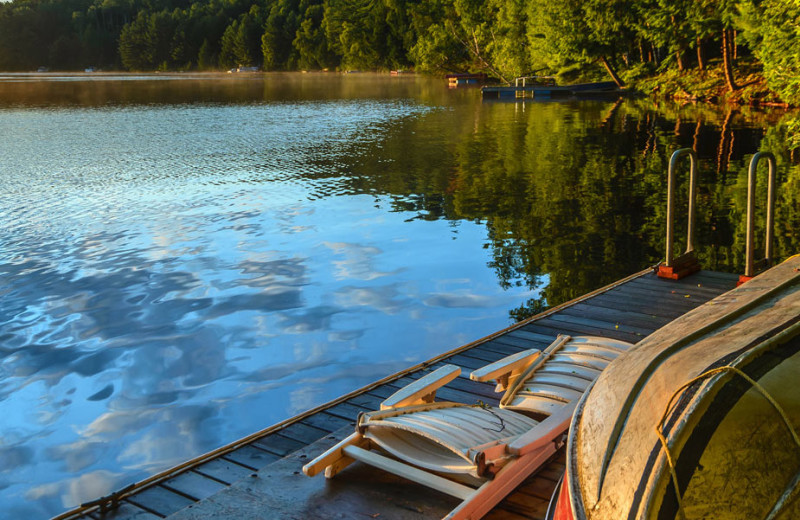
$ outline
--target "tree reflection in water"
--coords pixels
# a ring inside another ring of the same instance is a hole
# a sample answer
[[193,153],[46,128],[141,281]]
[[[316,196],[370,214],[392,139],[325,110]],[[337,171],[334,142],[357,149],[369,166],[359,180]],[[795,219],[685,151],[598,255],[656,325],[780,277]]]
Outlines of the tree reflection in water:
[[[352,156],[350,184],[355,191],[386,193],[396,211],[416,212],[418,218],[480,221],[486,224],[493,258],[491,264],[502,287],[523,286],[543,289],[541,295],[508,312],[518,320],[587,293],[663,259],[666,215],[666,172],[671,152],[683,147],[695,147],[700,159],[696,247],[703,269],[741,273],[744,264],[747,167],[752,153],[771,150],[779,160],[776,224],[777,258],[797,253],[800,245],[799,167],[784,143],[779,114],[745,109],[718,112],[712,107],[655,106],[649,101],[573,101],[546,104],[529,100],[505,103],[486,103],[464,113],[436,112],[391,130],[387,138]],[[688,189],[688,164],[678,174],[676,239],[685,246],[685,217]],[[766,167],[759,169],[756,230],[765,229]],[[430,131],[431,126],[444,134],[426,141],[414,141],[412,154],[407,136]],[[763,251],[763,242],[757,242],[757,251]]]

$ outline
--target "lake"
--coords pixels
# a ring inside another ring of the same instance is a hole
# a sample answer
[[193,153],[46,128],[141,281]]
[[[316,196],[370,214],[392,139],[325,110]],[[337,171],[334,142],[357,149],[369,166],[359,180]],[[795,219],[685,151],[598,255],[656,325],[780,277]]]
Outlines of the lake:
[[[695,146],[701,158],[698,228],[699,256],[705,268],[740,273],[744,264],[744,222],[747,160],[757,150],[771,150],[779,157],[776,254],[782,258],[798,252],[800,167],[783,145],[778,113],[654,103],[648,99],[482,102],[478,89],[448,89],[444,80],[416,76],[309,74],[239,75],[46,75],[0,74],[0,414],[0,499],[5,517],[47,518],[315,406],[656,263],[664,256],[666,170],[669,154],[679,147]],[[685,198],[685,174],[679,192]]]

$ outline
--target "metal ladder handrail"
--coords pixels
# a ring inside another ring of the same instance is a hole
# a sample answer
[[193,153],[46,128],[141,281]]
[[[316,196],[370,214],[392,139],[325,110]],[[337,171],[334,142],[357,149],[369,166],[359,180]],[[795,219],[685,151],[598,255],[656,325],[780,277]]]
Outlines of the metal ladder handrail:
[[526,83],[528,79],[541,80],[548,80],[552,82],[552,85],[555,85],[556,80],[556,76],[543,76],[534,75],[530,76],[522,76],[515,78],[515,87],[519,87],[520,80],[522,80],[522,86],[525,87],[528,85]]
[[690,176],[689,197],[687,243],[687,247],[684,255],[694,252],[695,213],[695,201],[697,189],[697,164],[698,162],[696,152],[691,148],[683,148],[674,152],[671,157],[668,172],[667,205],[667,223],[666,252],[665,267],[672,267],[674,259],[674,249],[673,245],[674,223],[675,169],[677,162],[683,157],[688,155],[690,159]]
[[774,228],[775,183],[777,166],[776,160],[773,154],[769,152],[757,152],[751,159],[748,174],[748,181],[746,235],[746,263],[744,277],[754,277],[755,272],[754,249],[755,207],[756,173],[759,161],[764,157],[768,162],[768,182],[765,253],[764,259],[759,261],[765,263],[767,267],[771,264],[773,252]]

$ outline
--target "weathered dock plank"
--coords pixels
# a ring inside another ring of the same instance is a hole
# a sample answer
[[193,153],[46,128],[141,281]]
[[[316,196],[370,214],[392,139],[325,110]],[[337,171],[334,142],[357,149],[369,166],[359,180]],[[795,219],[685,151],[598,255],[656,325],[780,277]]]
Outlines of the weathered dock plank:
[[156,485],[147,488],[134,496],[127,498],[127,501],[143,509],[161,517],[166,517],[196,502],[196,501],[177,492],[168,489],[160,485]]
[[130,503],[122,502],[117,508],[102,514],[98,512],[90,514],[88,517],[96,520],[157,520],[161,518],[161,517],[144,510]]
[[375,409],[357,405],[350,402],[343,402],[329,408],[325,409],[325,412],[329,413],[338,417],[350,420],[354,423],[354,420],[360,412],[365,412]]
[[229,485],[251,474],[254,469],[246,467],[221,457],[209,461],[195,468],[194,471],[212,478],[218,481]]
[[389,518],[399,520],[418,520],[422,518],[438,518],[457,505],[458,500],[384,472],[377,472],[361,464],[355,464],[347,469],[348,478],[344,480],[305,477],[301,470],[302,466],[311,457],[330,447],[338,440],[352,433],[351,429],[345,428],[269,466],[254,476],[240,481],[189,509],[183,509],[174,515],[170,520],[207,520],[225,518],[235,518],[239,520],[335,518]]
[[224,455],[225,459],[229,460],[248,468],[252,470],[257,470],[278,459],[278,456],[252,445],[248,445]]
[[[553,341],[554,336],[547,334],[538,334],[528,330],[521,329],[494,339],[492,342],[514,347],[519,351],[534,348],[543,348]],[[520,334],[527,334],[529,337],[520,337]]]
[[166,481],[162,485],[169,490],[183,495],[195,501],[201,500],[216,493],[227,486],[227,484],[197,472],[190,470],[180,474],[173,478]]
[[628,311],[618,310],[587,304],[576,304],[575,306],[563,310],[561,314],[565,315],[581,317],[615,323],[624,322],[639,327],[648,329],[659,328],[673,320],[635,311]]
[[591,304],[596,307],[623,310],[630,309],[633,305],[641,312],[654,316],[667,319],[667,323],[681,316],[702,302],[695,300],[691,303],[694,305],[687,307],[681,306],[669,307],[643,299],[622,296],[622,297],[602,295],[602,297],[592,300]]
[[551,319],[545,318],[545,319],[526,325],[524,329],[530,331],[552,336],[553,340],[560,334],[578,335],[603,336],[632,343],[638,342],[644,335],[617,329],[607,329],[576,323],[559,322]]
[[[469,372],[505,356],[532,348],[544,348],[560,333],[604,336],[635,342],[692,309],[735,286],[737,276],[703,271],[679,281],[662,280],[644,272],[431,360],[257,434],[148,482],[149,487],[124,496],[119,508],[104,515],[95,510],[74,513],[61,518],[92,518],[96,520],[146,520],[165,517],[196,520],[207,518],[263,518],[266,511],[274,518],[298,518],[355,517],[380,515],[382,519],[439,518],[457,504],[457,500],[357,463],[346,470],[339,480],[309,479],[299,472],[304,462],[352,431],[358,413],[378,409],[382,401],[403,386],[444,365],[454,364],[463,368],[460,376],[438,391],[436,398],[470,404],[478,402],[497,404],[500,396],[491,384],[469,381]],[[558,454],[545,468],[522,483],[519,488],[488,515],[488,519],[544,519],[548,501],[564,468],[563,454]]]
[[[303,447],[313,441],[310,439],[303,441],[284,436],[280,431],[278,433],[265,437],[254,442],[254,446],[274,454],[280,457],[283,457]],[[291,425],[294,427],[298,423]],[[317,439],[322,436],[316,436]]]
[[331,433],[345,426],[351,426],[355,423],[352,419],[354,415],[349,415],[344,418],[327,412],[328,411],[324,411],[310,416],[302,420],[301,423],[307,425],[312,426],[326,433]]

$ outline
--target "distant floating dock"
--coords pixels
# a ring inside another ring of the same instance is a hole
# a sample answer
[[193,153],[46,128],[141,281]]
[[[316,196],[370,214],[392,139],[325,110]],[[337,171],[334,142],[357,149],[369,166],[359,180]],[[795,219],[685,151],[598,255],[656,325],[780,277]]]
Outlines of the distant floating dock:
[[487,75],[483,73],[462,73],[458,74],[449,74],[444,77],[448,80],[449,87],[454,87],[470,85],[474,86],[485,83],[487,80]]
[[[479,402],[498,405],[498,395],[491,384],[470,381],[468,373],[511,354],[532,348],[545,348],[559,334],[604,336],[636,343],[661,327],[711,299],[735,287],[737,275],[701,271],[677,281],[660,279],[648,269],[389,377],[129,487],[55,518],[105,520],[192,520],[230,518],[242,519],[373,518],[401,520],[438,519],[451,510],[459,500],[362,464],[354,464],[332,480],[305,477],[300,469],[304,464],[352,432],[358,412],[377,410],[381,402],[400,388],[447,363],[461,366],[463,374],[437,392],[438,398],[468,404]],[[544,519],[550,497],[565,467],[563,449],[541,470],[531,476],[484,518],[498,520]]]
[[529,84],[524,81],[518,81],[515,86],[484,86],[481,90],[484,99],[509,99],[529,97],[538,98],[546,98],[580,96],[587,96],[612,93],[618,91],[617,85],[613,82],[598,82],[559,86],[554,84],[543,84],[539,83]]

